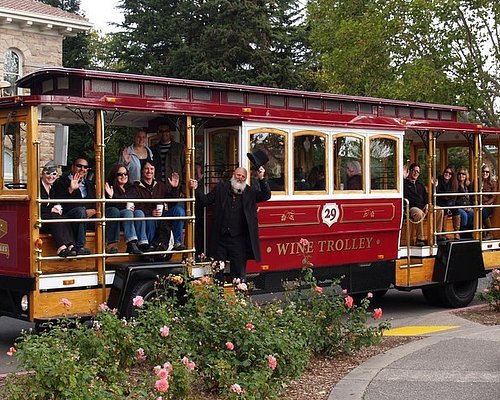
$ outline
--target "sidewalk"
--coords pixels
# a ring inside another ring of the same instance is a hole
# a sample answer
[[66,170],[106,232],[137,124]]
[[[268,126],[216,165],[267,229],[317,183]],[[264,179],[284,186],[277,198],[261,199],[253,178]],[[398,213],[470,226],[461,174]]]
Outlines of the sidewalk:
[[393,329],[406,325],[419,326],[456,326],[455,328],[423,335],[423,339],[394,348],[383,354],[373,357],[346,375],[331,391],[328,400],[481,400],[500,400],[500,326],[486,326],[472,322],[456,316],[447,310],[434,313],[418,320],[401,320]]

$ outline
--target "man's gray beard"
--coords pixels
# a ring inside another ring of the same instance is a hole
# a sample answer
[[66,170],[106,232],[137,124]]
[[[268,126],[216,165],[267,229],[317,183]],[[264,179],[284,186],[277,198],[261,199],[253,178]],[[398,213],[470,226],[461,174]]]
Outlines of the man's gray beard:
[[244,190],[246,187],[246,182],[240,183],[235,179],[237,178],[232,177],[230,180],[231,185],[233,192],[237,194],[241,194]]

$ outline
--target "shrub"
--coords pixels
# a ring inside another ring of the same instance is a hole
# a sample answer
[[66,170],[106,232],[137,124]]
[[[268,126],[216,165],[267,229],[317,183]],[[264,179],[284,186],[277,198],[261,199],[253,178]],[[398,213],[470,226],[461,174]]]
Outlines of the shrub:
[[[228,294],[222,287],[212,284],[207,277],[186,283],[184,276],[168,277],[157,284],[157,297],[149,302],[143,302],[141,297],[133,299],[138,315],[130,320],[120,319],[103,304],[90,326],[62,321],[41,335],[25,334],[9,352],[18,358],[26,370],[33,372],[28,375],[9,378],[0,394],[0,398],[19,399],[138,399],[149,398],[178,399],[193,398],[196,391],[215,392],[229,399],[276,399],[288,381],[300,375],[306,367],[313,354],[332,355],[349,352],[377,342],[388,324],[367,325],[371,314],[368,310],[369,300],[364,298],[358,305],[347,294],[338,290],[338,283],[334,282],[328,290],[319,287],[312,275],[308,258],[304,258],[303,280],[281,300],[263,306],[252,302],[246,294],[246,285],[235,281],[236,293]],[[171,296],[178,292],[179,285],[183,285],[185,296]],[[298,288],[305,284],[311,288],[305,293]],[[371,315],[377,319],[381,317],[381,309]]]
[[491,308],[496,311],[500,312],[500,269],[496,269],[492,271],[492,274],[489,280],[488,287],[484,289],[483,293],[480,293],[480,298],[486,301]]

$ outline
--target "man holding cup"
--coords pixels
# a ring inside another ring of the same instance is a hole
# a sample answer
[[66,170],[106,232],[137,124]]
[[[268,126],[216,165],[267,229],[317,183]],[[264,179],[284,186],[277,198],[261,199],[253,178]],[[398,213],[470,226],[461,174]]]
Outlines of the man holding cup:
[[[144,199],[157,199],[174,198],[179,196],[179,175],[174,172],[168,178],[169,186],[162,182],[155,179],[155,167],[152,161],[148,159],[143,162],[142,167],[142,176],[141,180],[135,183],[139,198]],[[172,230],[169,221],[165,220],[148,220],[146,223],[146,231],[149,242],[151,245],[151,250],[167,250],[169,246],[170,238]],[[136,209],[141,209],[144,213],[146,217],[156,217],[169,216],[162,201],[157,202],[145,202],[140,204],[136,204]]]

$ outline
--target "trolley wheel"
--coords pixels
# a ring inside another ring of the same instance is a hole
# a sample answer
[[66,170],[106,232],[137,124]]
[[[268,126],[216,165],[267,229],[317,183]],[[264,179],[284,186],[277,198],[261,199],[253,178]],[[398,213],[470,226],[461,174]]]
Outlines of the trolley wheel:
[[459,282],[445,284],[444,286],[440,287],[441,291],[441,298],[444,306],[452,308],[458,308],[467,306],[474,298],[477,288],[478,284],[478,280],[474,278],[474,280]]
[[426,287],[422,288],[422,292],[425,299],[428,304],[432,306],[441,307],[443,306],[443,303],[441,299],[440,292],[441,287],[434,286],[432,287]]
[[141,296],[146,301],[151,301],[159,294],[155,286],[155,280],[149,280],[147,281],[141,281],[137,282],[131,291],[128,299],[126,304],[124,315],[127,318],[136,316],[136,310],[132,303],[133,299],[137,296]]

